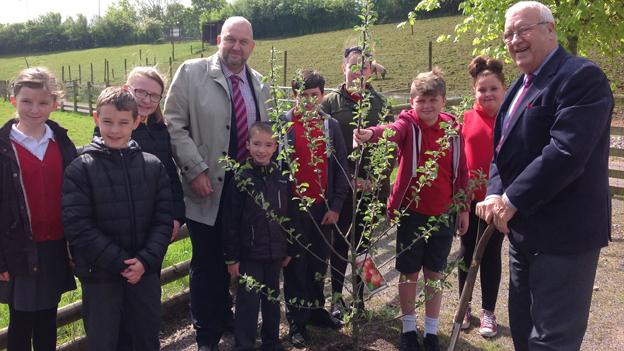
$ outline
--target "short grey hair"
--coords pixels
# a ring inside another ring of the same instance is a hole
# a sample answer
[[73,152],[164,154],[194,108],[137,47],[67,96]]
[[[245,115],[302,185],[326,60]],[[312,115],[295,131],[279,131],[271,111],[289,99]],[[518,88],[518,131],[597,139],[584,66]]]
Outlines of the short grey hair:
[[505,14],[505,19],[508,20],[512,15],[525,9],[531,8],[538,10],[541,23],[542,22],[555,23],[554,17],[550,9],[545,5],[539,2],[535,1],[520,1],[508,8]]

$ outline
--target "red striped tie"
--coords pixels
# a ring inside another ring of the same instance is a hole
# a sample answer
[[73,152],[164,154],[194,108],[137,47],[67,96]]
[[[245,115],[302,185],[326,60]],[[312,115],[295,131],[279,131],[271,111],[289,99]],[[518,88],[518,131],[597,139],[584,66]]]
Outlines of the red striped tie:
[[232,86],[232,100],[235,112],[237,131],[237,143],[238,149],[236,159],[239,163],[244,162],[248,154],[248,151],[246,147],[246,142],[248,138],[248,130],[247,113],[245,103],[241,93],[239,83],[240,85],[241,78],[235,75],[231,75],[230,78]]
[[519,94],[518,98],[516,99],[515,103],[510,110],[504,121],[505,122],[502,131],[500,140],[496,148],[497,153],[499,151],[501,146],[510,126],[514,114],[519,107],[531,84],[535,76],[532,74],[527,74],[522,90]]

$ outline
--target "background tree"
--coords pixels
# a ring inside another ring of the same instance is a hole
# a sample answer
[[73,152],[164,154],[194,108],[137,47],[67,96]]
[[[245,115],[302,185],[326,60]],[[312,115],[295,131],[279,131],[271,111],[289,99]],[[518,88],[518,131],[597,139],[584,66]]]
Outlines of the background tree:
[[[624,8],[622,0],[541,0],[540,2],[548,6],[551,10],[556,20],[556,25],[560,43],[573,54],[586,55],[591,51],[596,50],[606,57],[621,57],[624,53]],[[503,55],[505,51],[501,35],[504,29],[504,15],[507,8],[517,1],[511,0],[464,0],[459,4],[459,8],[466,17],[455,29],[455,38],[466,35],[473,36],[473,43],[476,52],[499,57]],[[422,0],[414,7],[416,11],[431,11],[452,0]],[[409,23],[414,25],[415,12],[409,14]],[[442,40],[449,37],[441,37]]]

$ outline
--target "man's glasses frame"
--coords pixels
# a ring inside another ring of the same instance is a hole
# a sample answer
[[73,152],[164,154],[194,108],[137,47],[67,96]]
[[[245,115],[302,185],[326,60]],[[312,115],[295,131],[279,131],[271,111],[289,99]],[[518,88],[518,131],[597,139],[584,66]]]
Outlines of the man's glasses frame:
[[525,39],[525,38],[536,26],[546,24],[551,22],[545,21],[541,21],[530,25],[523,26],[514,31],[507,31],[503,33],[503,40],[505,44],[509,44],[513,41],[514,37],[519,37],[517,38]]

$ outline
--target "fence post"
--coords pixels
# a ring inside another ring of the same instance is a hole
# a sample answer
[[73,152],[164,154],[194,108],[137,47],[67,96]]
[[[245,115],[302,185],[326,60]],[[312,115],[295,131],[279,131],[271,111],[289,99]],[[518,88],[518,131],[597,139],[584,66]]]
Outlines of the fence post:
[[124,79],[128,80],[127,79],[127,60],[128,59],[124,58]]
[[115,80],[115,76],[114,69],[111,69],[112,77],[113,80]]
[[104,64],[103,77],[103,81],[106,85],[106,80],[107,64],[107,59],[104,59]]
[[148,66],[149,66],[148,57],[146,57],[145,60],[145,65]]
[[139,49],[139,65],[140,63],[141,61],[142,63],[142,49]]
[[190,45],[190,49],[191,57],[193,54],[193,49],[192,45]]
[[93,63],[90,63],[90,82],[93,83],[94,81],[93,67]]
[[156,56],[154,56],[153,61],[153,66],[156,66]]
[[82,77],[81,68],[81,64],[79,64],[78,67],[79,78],[77,79],[79,79],[79,83],[82,84]]
[[201,58],[205,57],[204,56],[203,51],[200,55]]
[[429,71],[431,71],[433,67],[432,60],[432,41],[429,41],[428,48],[428,57]]
[[106,84],[108,85],[110,82],[110,65],[108,60],[106,60]]
[[173,77],[172,68],[172,59],[173,58],[169,57],[169,77]]
[[74,108],[73,108],[75,113],[76,112],[78,111],[77,90],[77,85],[76,81],[72,81],[73,95]]
[[61,80],[64,84],[66,82],[65,77],[65,67],[63,64],[61,67]]
[[71,66],[68,66],[68,69],[69,81],[73,81],[71,71]]
[[91,82],[87,82],[87,94],[89,111],[89,115],[92,116],[93,114],[92,94],[92,84]]
[[287,52],[285,49],[284,54],[284,62],[283,73],[283,85],[286,86],[287,84]]

